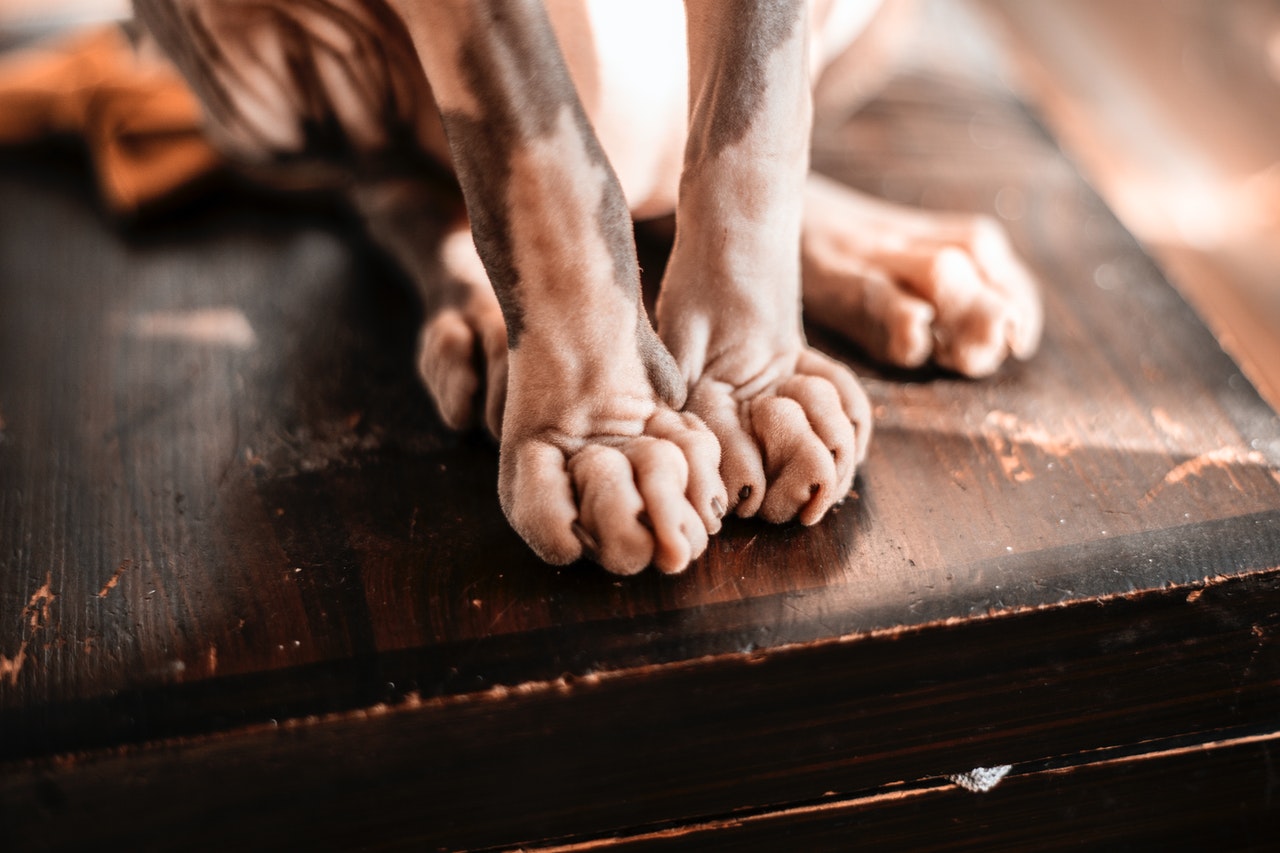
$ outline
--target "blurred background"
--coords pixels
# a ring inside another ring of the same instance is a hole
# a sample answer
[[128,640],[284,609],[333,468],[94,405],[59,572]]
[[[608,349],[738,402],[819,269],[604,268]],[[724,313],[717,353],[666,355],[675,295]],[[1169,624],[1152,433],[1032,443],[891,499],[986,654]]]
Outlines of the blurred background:
[[1275,0],[1066,0],[978,0],[972,4],[999,38],[1010,86],[1033,107],[1063,149],[1201,315],[1273,406],[1280,407],[1280,3]]
[[[1280,407],[1280,0],[919,0],[913,13],[932,24],[929,39],[908,39],[901,63],[996,81],[1026,102],[1071,159],[1192,304],[1272,405]],[[60,29],[129,15],[129,0],[0,0],[0,48],[11,47]],[[1097,286],[1113,287],[1124,269],[1099,269]],[[958,15],[974,19],[962,27],[937,26],[938,19]],[[965,44],[946,41],[963,32]]]
[[57,29],[93,21],[102,21],[130,16],[131,0],[0,0],[0,29],[5,39],[0,44],[11,43],[21,38],[44,34]]

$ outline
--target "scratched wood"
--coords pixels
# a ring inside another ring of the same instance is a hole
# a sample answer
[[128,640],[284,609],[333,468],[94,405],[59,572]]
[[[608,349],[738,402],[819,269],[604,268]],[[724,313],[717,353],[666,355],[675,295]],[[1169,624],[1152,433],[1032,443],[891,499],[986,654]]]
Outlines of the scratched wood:
[[[904,785],[866,798],[817,802],[778,813],[743,815],[724,820],[585,842],[575,850],[607,853],[694,851],[786,850],[943,851],[1130,849],[1135,836],[1151,849],[1267,849],[1257,841],[1272,838],[1280,827],[1280,811],[1272,807],[1264,791],[1275,782],[1267,769],[1277,738],[1244,739],[1210,749],[1184,748],[1149,755],[1106,758],[1079,768],[1038,770],[1012,775],[991,792],[969,795],[940,780],[928,784]],[[1131,796],[1136,788],[1147,796]]]
[[[495,496],[496,451],[486,438],[443,431],[411,370],[418,309],[400,280],[340,211],[228,192],[131,231],[111,228],[93,202],[91,179],[71,153],[43,150],[0,154],[0,762],[0,833],[29,847],[74,848],[89,824],[100,837],[149,844],[199,825],[196,847],[271,846],[273,839],[398,840],[452,849],[591,836],[867,791],[991,763],[1027,762],[1156,740],[1275,728],[1280,662],[1269,639],[1280,626],[1280,422],[1021,105],[972,79],[903,75],[866,112],[817,138],[816,167],[888,198],[939,208],[1003,212],[1015,242],[1045,282],[1049,326],[1040,355],[980,383],[927,371],[883,372],[817,326],[810,339],[860,370],[877,411],[877,433],[853,500],[814,529],[734,522],[685,576],[615,579],[588,565],[542,566],[505,525]],[[646,273],[660,274],[662,243],[644,244]],[[216,822],[235,812],[256,835]],[[281,801],[285,788],[308,794],[302,806]]]

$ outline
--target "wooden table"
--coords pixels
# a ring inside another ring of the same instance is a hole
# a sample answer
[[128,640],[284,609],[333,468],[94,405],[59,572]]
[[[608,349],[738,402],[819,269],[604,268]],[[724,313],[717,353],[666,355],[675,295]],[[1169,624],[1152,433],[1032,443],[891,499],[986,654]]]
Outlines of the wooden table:
[[[419,308],[349,219],[330,209],[224,192],[136,230],[112,229],[95,208],[90,177],[66,152],[24,151],[0,155],[0,850],[381,848],[726,849],[1049,849],[1082,843],[1264,847],[1280,828],[1280,422],[1020,103],[974,80],[919,73],[900,76],[864,114],[817,139],[815,165],[857,186],[924,206],[999,211],[1045,285],[1049,323],[1042,353],[981,383],[932,372],[885,373],[816,327],[810,338],[860,369],[877,410],[878,431],[852,500],[814,529],[734,522],[686,576],[615,579],[585,564],[557,570],[541,565],[506,526],[495,498],[496,451],[485,438],[442,429],[410,363]],[[973,768],[1006,765],[1011,773],[988,793],[970,793],[946,778]],[[660,269],[662,245],[645,245],[647,271]]]

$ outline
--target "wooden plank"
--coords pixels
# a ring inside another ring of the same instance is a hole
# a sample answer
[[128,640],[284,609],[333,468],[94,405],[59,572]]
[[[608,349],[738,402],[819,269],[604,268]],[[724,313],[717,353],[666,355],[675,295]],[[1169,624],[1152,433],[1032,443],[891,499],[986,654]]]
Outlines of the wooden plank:
[[[211,677],[281,670],[351,657],[675,610],[703,614],[685,630],[720,639],[690,652],[736,651],[738,630],[717,631],[717,607],[790,594],[820,597],[825,620],[847,633],[1196,581],[1235,568],[1230,548],[1214,563],[1173,560],[1120,574],[1106,565],[1054,565],[1049,556],[1135,533],[1175,539],[1183,526],[1266,513],[1280,505],[1280,425],[1182,301],[1014,105],[986,105],[991,122],[1016,138],[1029,161],[1001,154],[1018,172],[999,179],[953,165],[978,187],[922,169],[919,184],[947,188],[956,204],[993,199],[996,188],[1047,164],[1015,234],[1048,284],[1050,326],[1041,356],[980,384],[933,374],[890,375],[862,366],[880,421],[875,447],[857,483],[860,496],[813,530],[735,523],[685,577],[619,581],[584,565],[553,571],[539,564],[505,526],[494,495],[494,454],[484,438],[443,432],[411,373],[414,307],[341,220],[282,219],[239,206],[129,243],[106,228],[82,200],[10,173],[0,208],[25,214],[6,218],[3,241],[3,475],[5,657],[12,660],[0,707],[32,712],[52,702]],[[875,156],[859,127],[877,126],[898,165],[878,171],[905,183],[915,160],[947,153],[925,143],[969,134],[965,92],[916,79],[899,85],[897,107],[872,111],[835,141]],[[253,348],[141,332],[142,324],[212,309],[253,329]],[[50,582],[49,622],[37,640],[18,616]],[[793,638],[787,618],[768,612],[777,637]],[[951,106],[903,118],[929,97]],[[1094,281],[1105,266],[1120,284],[1106,291]],[[467,688],[443,683],[423,686],[433,694]]]
[[803,849],[807,851],[874,851],[1051,850],[1156,848],[1167,849],[1264,850],[1280,828],[1280,810],[1270,793],[1276,782],[1272,762],[1280,735],[1271,734],[1157,750],[1149,754],[1087,761],[1079,766],[1013,773],[991,791],[974,795],[944,782],[898,786],[850,800],[825,801],[784,811],[732,817],[689,827],[675,827],[629,837],[614,837],[527,848],[548,853],[587,853],[591,851],[694,851]]
[[[1271,643],[1280,609],[1280,421],[1018,102],[978,81],[918,73],[902,77],[863,115],[815,140],[814,163],[839,179],[925,206],[1004,212],[1015,241],[1045,281],[1049,321],[1043,353],[984,382],[877,369],[820,328],[811,339],[860,369],[877,410],[879,430],[853,500],[814,529],[734,522],[686,576],[615,579],[586,564],[555,570],[539,564],[507,527],[495,500],[496,454],[487,439],[443,431],[412,372],[418,310],[404,286],[342,214],[229,193],[132,234],[111,229],[95,211],[88,176],[48,151],[0,155],[0,808],[9,838],[49,850],[78,845],[84,830],[144,845],[200,826],[199,844],[268,846],[308,825],[318,838],[355,844],[405,837],[458,848],[607,832],[874,789],[895,781],[1273,721],[1280,664]],[[660,246],[645,246],[647,273],[660,273]]]
[[[419,697],[311,718],[285,706],[279,721],[220,734],[174,738],[136,747],[9,764],[0,782],[7,831],[19,850],[75,850],[91,825],[97,840],[131,848],[201,828],[183,843],[194,849],[272,849],[280,839],[345,847],[397,842],[441,849],[471,849],[710,820],[744,809],[772,809],[995,765],[1025,764],[1112,747],[1129,747],[1221,729],[1263,729],[1275,725],[1280,689],[1280,571],[1195,588],[1165,590],[1010,615],[698,660],[679,665],[643,666],[587,678],[560,678],[439,699]],[[315,688],[322,673],[293,672],[284,683],[246,694],[236,683],[193,685],[132,705],[110,702],[48,712],[82,720],[89,712],[135,718],[147,730],[166,715],[224,709]],[[495,659],[505,650],[511,671],[528,672],[527,662],[553,660],[570,630],[500,644],[501,636],[474,649],[476,658]],[[333,688],[371,677],[375,663],[354,661],[324,672]],[[431,668],[425,651],[417,660],[380,662],[387,677]],[[652,622],[640,619],[632,631],[658,634]]]

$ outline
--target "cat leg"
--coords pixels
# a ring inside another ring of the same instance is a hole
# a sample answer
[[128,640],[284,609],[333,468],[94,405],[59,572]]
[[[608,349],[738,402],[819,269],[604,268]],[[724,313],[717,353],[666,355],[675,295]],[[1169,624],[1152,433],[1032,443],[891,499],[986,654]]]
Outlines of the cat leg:
[[716,434],[722,446],[721,471],[730,501],[739,515],[813,524],[848,493],[871,434],[870,408],[865,394],[850,370],[807,347],[801,327],[799,243],[812,107],[808,57],[809,26],[804,4],[795,0],[744,5],[729,2],[687,3],[690,67],[690,124],[676,216],[676,237],[657,308],[660,333],[675,356],[690,389],[688,405]]
[[499,497],[511,525],[545,561],[562,564],[587,555],[615,573],[632,574],[651,564],[666,572],[680,572],[703,551],[726,509],[716,439],[696,417],[680,412],[686,390],[673,360],[652,330],[642,305],[631,220],[622,190],[586,117],[541,4],[528,2],[406,3],[398,4],[439,106],[479,255],[492,284],[506,324],[508,378],[499,463]]

